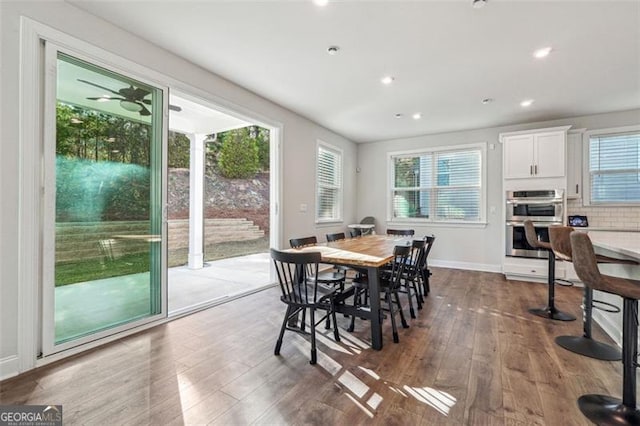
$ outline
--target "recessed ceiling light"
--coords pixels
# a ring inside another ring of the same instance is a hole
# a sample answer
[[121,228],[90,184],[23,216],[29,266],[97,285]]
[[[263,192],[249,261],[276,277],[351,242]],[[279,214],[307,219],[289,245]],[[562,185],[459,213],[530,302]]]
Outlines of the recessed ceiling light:
[[419,113],[414,113],[412,116],[413,119],[416,120],[420,119],[422,117],[421,113],[417,112]]
[[519,104],[523,107],[527,107],[531,106],[534,102],[534,100],[530,99],[520,102],[522,103]]
[[386,85],[389,85],[396,79],[392,76],[384,76],[381,80],[382,83]]
[[327,53],[330,55],[336,55],[340,49],[340,47],[338,46],[329,46],[327,49]]
[[485,105],[490,103],[494,101],[493,100],[492,98],[486,98],[481,101],[483,105]]
[[97,102],[106,102],[110,100],[111,99],[109,95],[102,95],[101,97],[97,99]]
[[485,0],[473,0],[472,5],[472,6],[474,9],[478,9],[482,8],[486,5],[487,1]]
[[397,119],[403,118],[403,114],[401,113],[397,113],[393,116]]
[[313,0],[313,3],[318,6],[323,7],[327,5],[328,4],[328,0]]
[[536,50],[533,54],[534,57],[540,59],[546,57],[551,53],[552,49],[551,47],[547,47],[543,48]]

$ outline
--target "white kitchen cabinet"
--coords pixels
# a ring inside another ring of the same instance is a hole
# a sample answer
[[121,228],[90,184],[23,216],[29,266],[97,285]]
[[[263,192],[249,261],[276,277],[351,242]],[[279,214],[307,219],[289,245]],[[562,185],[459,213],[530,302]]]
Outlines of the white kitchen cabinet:
[[566,176],[566,164],[565,160],[567,132],[570,126],[554,128],[506,133],[499,135],[504,148],[503,178],[508,179],[541,178],[562,177]]
[[583,153],[582,146],[582,139],[585,129],[576,129],[568,132],[567,137],[567,189],[566,193],[568,199],[581,199],[582,183],[582,157]]

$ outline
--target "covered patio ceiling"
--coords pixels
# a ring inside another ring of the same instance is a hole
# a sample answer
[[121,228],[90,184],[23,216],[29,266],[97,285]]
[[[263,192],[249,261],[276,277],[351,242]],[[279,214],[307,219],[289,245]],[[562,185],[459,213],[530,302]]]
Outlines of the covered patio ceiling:
[[[147,111],[151,111],[152,88],[137,81],[96,67],[87,66],[79,61],[67,58],[59,61],[59,68],[57,86],[57,99],[65,103],[134,121],[150,124],[152,115],[144,115],[137,111],[128,110],[121,99],[124,97],[118,92],[129,87],[133,90],[141,89],[150,93],[140,99],[137,103],[144,106]],[[176,94],[170,91],[169,102],[170,106],[169,126],[170,130],[186,134],[200,134],[207,135],[245,127],[254,124],[217,110],[211,106],[206,106],[204,101],[197,102],[186,95]]]

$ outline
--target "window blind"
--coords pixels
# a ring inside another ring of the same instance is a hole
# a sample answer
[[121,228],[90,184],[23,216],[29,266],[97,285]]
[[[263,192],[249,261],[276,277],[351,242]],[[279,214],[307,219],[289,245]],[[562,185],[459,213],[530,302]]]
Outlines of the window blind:
[[316,219],[319,221],[332,221],[341,219],[342,200],[342,169],[341,154],[334,150],[329,149],[323,146],[318,146],[317,169],[317,200]]
[[633,133],[591,136],[589,142],[589,173],[591,202],[604,204],[625,203],[640,203],[640,133]]
[[429,152],[393,157],[393,173],[392,204],[393,218],[415,218],[442,221],[465,221],[476,222],[481,220],[482,168],[482,156],[480,148],[462,150]]

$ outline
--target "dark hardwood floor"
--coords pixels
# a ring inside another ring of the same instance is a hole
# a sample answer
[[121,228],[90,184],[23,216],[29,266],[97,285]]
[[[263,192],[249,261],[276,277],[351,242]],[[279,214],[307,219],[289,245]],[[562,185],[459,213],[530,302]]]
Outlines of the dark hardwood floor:
[[[400,329],[400,344],[392,343],[389,320],[384,321],[384,350],[370,350],[368,324],[359,319],[354,333],[345,332],[349,320],[340,315],[342,343],[333,342],[331,332],[320,326],[318,365],[309,365],[309,343],[302,336],[286,332],[280,357],[272,353],[285,309],[275,288],[185,317],[0,383],[0,404],[62,404],[65,424],[110,425],[218,424],[222,425],[287,424],[349,425],[354,424],[414,425],[588,425],[575,401],[583,393],[600,393],[621,396],[621,363],[598,361],[567,352],[554,344],[555,335],[581,334],[581,321],[554,322],[528,314],[527,308],[545,305],[547,285],[504,280],[500,274],[443,269],[434,269],[431,295],[408,329]],[[557,287],[556,300],[558,306],[580,318],[581,289]],[[610,342],[597,326],[593,336]]]

